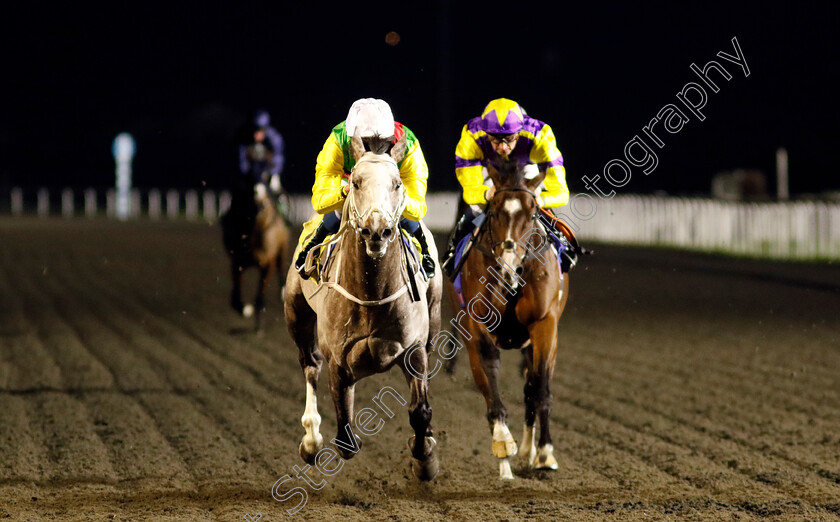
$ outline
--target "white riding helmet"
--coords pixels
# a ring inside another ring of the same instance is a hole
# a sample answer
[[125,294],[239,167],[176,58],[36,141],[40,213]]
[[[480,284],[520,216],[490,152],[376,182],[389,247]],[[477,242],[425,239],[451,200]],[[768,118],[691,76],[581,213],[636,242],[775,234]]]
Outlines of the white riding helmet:
[[346,119],[346,129],[348,136],[363,138],[375,137],[388,138],[394,136],[394,118],[390,106],[382,99],[365,98],[355,101],[352,105]]

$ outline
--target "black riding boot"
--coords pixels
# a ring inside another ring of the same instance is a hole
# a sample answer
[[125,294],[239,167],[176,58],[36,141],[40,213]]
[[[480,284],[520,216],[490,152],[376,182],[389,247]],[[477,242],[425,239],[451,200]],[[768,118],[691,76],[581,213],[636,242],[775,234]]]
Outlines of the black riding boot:
[[451,279],[455,266],[455,254],[458,243],[474,229],[473,221],[474,217],[470,214],[466,214],[461,216],[450,236],[446,252],[441,258],[441,266],[447,276]]
[[428,279],[434,277],[435,273],[435,263],[429,252],[428,244],[421,226],[418,226],[416,230],[412,235],[418,242],[421,248],[421,257],[422,255],[421,265]]
[[304,280],[309,279],[309,274],[305,273],[303,269],[308,254],[311,249],[325,240],[330,233],[330,232],[322,221],[318,226],[309,240],[301,250],[299,255],[295,262],[295,268]]

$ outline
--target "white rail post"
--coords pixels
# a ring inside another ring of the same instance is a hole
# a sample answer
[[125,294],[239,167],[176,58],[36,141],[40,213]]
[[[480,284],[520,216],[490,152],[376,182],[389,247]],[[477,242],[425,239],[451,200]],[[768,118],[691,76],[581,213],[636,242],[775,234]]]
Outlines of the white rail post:
[[231,203],[232,197],[231,193],[227,190],[223,190],[219,195],[219,216],[220,216],[229,210]]
[[191,189],[185,193],[185,211],[187,219],[192,220],[197,219],[199,211],[198,195],[196,191]]
[[214,222],[217,216],[216,193],[210,189],[203,192],[203,198],[202,211],[204,220],[208,222]]
[[49,191],[45,188],[40,188],[37,193],[37,213],[39,217],[48,217],[50,209],[49,208]]
[[168,190],[166,195],[167,209],[167,217],[170,219],[176,219],[180,213],[180,196],[179,192],[173,189]]
[[93,188],[89,188],[84,191],[84,201],[85,213],[86,217],[91,218],[95,217],[97,213],[97,201],[96,192]]
[[72,218],[74,214],[74,197],[73,190],[69,188],[62,189],[61,200],[62,216],[66,218]]
[[147,196],[148,202],[148,215],[150,219],[156,220],[161,217],[162,204],[161,206],[161,192],[157,189],[150,189]]
[[23,191],[20,187],[16,187],[11,189],[11,213],[15,216],[19,216],[23,214]]

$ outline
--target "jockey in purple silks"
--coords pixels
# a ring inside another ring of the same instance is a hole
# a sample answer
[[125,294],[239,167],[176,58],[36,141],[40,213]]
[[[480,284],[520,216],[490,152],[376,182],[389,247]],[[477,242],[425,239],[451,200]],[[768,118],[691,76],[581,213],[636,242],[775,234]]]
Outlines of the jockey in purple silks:
[[562,156],[557,147],[554,133],[549,125],[528,115],[515,101],[503,98],[491,101],[480,116],[472,119],[463,127],[461,137],[456,149],[456,176],[463,189],[462,198],[468,206],[451,234],[447,252],[442,255],[442,267],[449,277],[453,277],[455,251],[459,241],[474,229],[473,220],[483,212],[483,208],[495,192],[486,174],[486,166],[490,164],[497,165],[501,161],[514,161],[526,167],[529,178],[544,170],[546,175],[536,196],[538,205],[543,208],[551,208],[565,205],[569,200],[569,190],[566,183]]
[[244,143],[239,146],[239,154],[240,170],[243,175],[252,176],[254,183],[266,183],[274,194],[278,194],[281,189],[281,182],[280,177],[284,164],[284,142],[282,136],[270,123],[270,116],[267,111],[261,109],[256,112],[254,120],[253,135],[253,141],[249,143]]

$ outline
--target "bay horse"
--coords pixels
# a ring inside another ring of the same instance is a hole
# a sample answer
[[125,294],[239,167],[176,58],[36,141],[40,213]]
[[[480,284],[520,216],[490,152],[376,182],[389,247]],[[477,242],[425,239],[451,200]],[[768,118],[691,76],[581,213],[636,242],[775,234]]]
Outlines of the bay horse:
[[[270,194],[265,184],[255,183],[250,196],[246,191],[239,196],[221,219],[224,247],[230,258],[230,267],[233,285],[230,296],[230,304],[236,312],[247,318],[254,317],[254,327],[256,331],[261,331],[261,315],[265,308],[265,292],[271,279],[277,274],[280,287],[284,285],[286,272],[290,263],[290,230],[284,218],[279,212],[275,198]],[[251,267],[257,267],[259,271],[257,289],[253,304],[242,304],[241,287],[243,272]]]
[[[362,378],[389,370],[395,364],[402,369],[410,389],[409,420],[415,434],[409,440],[414,474],[421,480],[433,480],[439,469],[431,423],[432,409],[428,402],[427,365],[431,340],[439,333],[442,284],[441,268],[436,265],[436,275],[427,281],[415,258],[405,256],[408,250],[398,225],[408,197],[397,166],[407,151],[404,137],[387,152],[390,143],[376,139],[368,141],[371,151],[366,151],[361,139],[353,138],[352,151],[357,162],[350,175],[350,189],[344,204],[340,229],[327,243],[335,246],[329,260],[320,273],[320,281],[302,279],[294,267],[290,267],[285,290],[285,317],[289,331],[299,349],[299,359],[306,383],[306,405],[301,421],[305,432],[298,450],[302,459],[309,464],[320,462],[323,455],[332,459],[319,431],[321,419],[317,406],[316,390],[324,357],[328,366],[330,388],[339,432],[333,441],[341,457],[349,460],[359,451],[361,443],[350,424],[365,435],[365,416],[374,410],[365,407],[354,417],[354,385]],[[317,247],[310,252],[307,265],[311,265]],[[436,246],[430,242],[433,258],[437,258]],[[430,233],[421,221],[428,238]]]
[[[554,370],[558,341],[558,323],[568,298],[569,278],[560,272],[557,248],[548,240],[545,227],[539,222],[536,192],[545,175],[544,171],[530,181],[524,177],[525,169],[511,162],[503,162],[497,169],[489,165],[488,171],[495,188],[484,215],[484,221],[461,269],[462,291],[468,317],[458,322],[460,334],[467,346],[471,370],[477,386],[485,398],[492,439],[492,452],[499,459],[500,479],[514,479],[508,457],[519,454],[527,466],[538,469],[557,469],[549,427],[552,398],[549,385]],[[507,412],[500,396],[498,382],[500,350],[521,349],[526,383],[524,387],[525,413],[523,439],[518,449],[507,425]],[[535,427],[537,416],[540,424],[539,441],[535,444]]]

